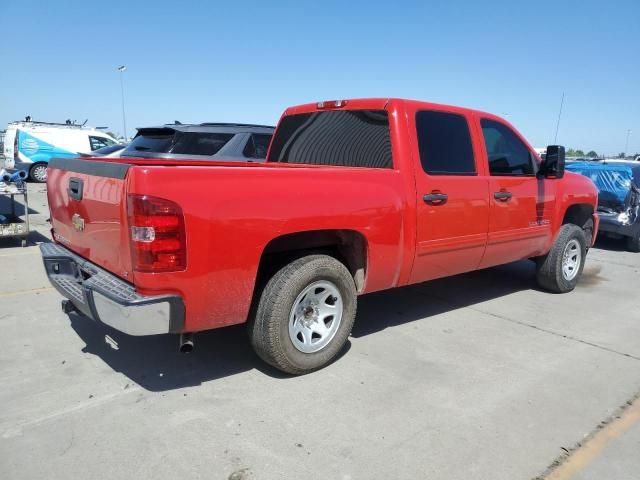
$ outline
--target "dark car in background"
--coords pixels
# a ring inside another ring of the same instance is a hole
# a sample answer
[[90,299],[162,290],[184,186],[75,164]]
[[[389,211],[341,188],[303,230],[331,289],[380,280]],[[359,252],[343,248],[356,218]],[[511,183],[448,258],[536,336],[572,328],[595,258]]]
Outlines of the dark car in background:
[[249,124],[217,123],[185,124],[176,123],[155,127],[139,128],[137,134],[125,149],[121,152],[120,157],[138,157],[182,159],[204,159],[248,161],[261,162],[265,160],[273,132],[275,127]]
[[600,216],[599,234],[626,238],[627,249],[634,252],[640,252],[640,163],[630,161],[626,162],[617,161],[615,162],[574,162],[566,165],[567,170],[583,175],[591,179],[598,189],[599,193],[598,202],[598,212]]
[[81,153],[80,156],[85,157],[116,158],[119,157],[123,151],[128,145],[128,143],[120,143],[100,148],[89,153]]

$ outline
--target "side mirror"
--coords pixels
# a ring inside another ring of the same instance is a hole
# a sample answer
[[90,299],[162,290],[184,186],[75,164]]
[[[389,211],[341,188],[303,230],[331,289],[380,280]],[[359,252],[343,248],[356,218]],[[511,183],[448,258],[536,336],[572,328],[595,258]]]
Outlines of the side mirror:
[[559,179],[564,176],[565,168],[565,149],[563,146],[555,145],[549,145],[547,148],[545,157],[541,164],[540,174],[546,178],[555,178]]

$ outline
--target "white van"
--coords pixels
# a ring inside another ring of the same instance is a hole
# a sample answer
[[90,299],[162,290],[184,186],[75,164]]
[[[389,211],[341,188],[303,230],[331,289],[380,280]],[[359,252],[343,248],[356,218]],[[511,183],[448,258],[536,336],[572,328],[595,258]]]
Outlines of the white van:
[[8,124],[5,135],[3,153],[5,160],[5,168],[23,170],[27,172],[32,180],[39,182],[47,181],[47,164],[51,158],[77,157],[79,153],[88,153],[103,147],[117,144],[116,140],[104,132],[93,128],[70,123],[60,124],[32,121],[12,122]]

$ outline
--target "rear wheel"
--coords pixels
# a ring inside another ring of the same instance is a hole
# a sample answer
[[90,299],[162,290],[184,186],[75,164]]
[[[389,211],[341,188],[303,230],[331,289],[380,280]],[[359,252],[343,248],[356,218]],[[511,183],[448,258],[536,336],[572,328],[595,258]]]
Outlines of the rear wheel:
[[356,310],[356,291],[353,278],[345,266],[333,257],[322,255],[310,255],[295,260],[278,271],[268,282],[263,291],[254,317],[248,326],[251,342],[257,354],[265,361],[282,371],[292,374],[303,374],[319,369],[331,362],[344,346],[353,326]]
[[47,178],[47,163],[37,163],[30,167],[29,174],[30,179],[36,182],[41,183],[46,182]]
[[565,293],[573,290],[577,284],[578,280],[583,269],[586,253],[586,239],[583,229],[574,224],[567,224],[562,226],[555,243],[548,254],[538,259],[536,276],[539,286],[556,293]]

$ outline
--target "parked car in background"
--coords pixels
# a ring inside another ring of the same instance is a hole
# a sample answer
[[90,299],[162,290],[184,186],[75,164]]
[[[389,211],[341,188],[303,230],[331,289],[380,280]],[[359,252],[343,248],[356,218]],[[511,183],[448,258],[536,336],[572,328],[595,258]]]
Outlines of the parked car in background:
[[121,154],[122,157],[187,159],[205,159],[209,160],[222,159],[232,161],[264,161],[266,157],[274,127],[261,125],[225,123],[203,123],[198,125],[187,124],[170,124],[158,127],[139,128],[137,134]]
[[[265,163],[202,160],[183,153],[180,160],[151,153],[158,145],[191,146],[181,127],[141,133],[127,148],[145,154],[146,158],[123,157],[107,160],[59,159],[52,162],[48,188],[54,242],[40,245],[46,270],[51,282],[66,299],[64,311],[77,311],[131,335],[181,333],[181,349],[193,347],[191,333],[246,322],[255,351],[267,362],[288,373],[303,374],[330,363],[345,345],[355,320],[357,296],[529,258],[535,258],[537,283],[547,290],[560,293],[571,291],[577,285],[598,225],[596,188],[586,177],[564,172],[564,147],[548,146],[544,162],[510,124],[495,115],[468,109],[400,99],[361,99],[321,102],[288,108],[279,122]],[[212,144],[226,146],[241,134],[254,134],[252,127],[215,125],[215,134],[194,151],[211,153]]]
[[599,191],[598,202],[598,211],[601,219],[599,231],[607,235],[621,237],[625,239],[628,251],[640,252],[640,163],[629,161],[617,161],[615,162],[593,162],[571,163],[566,166],[567,170],[583,175],[591,179]]
[[78,156],[85,157],[115,158],[120,157],[125,148],[128,146],[128,143],[120,143],[100,148],[92,152],[88,153],[82,153]]
[[47,165],[51,158],[68,158],[77,157],[80,152],[90,152],[105,147],[116,144],[116,140],[102,130],[71,123],[54,123],[31,121],[29,117],[24,121],[13,122],[8,124],[5,136],[3,153],[5,158],[5,168],[21,170],[27,172],[30,179],[37,182],[45,182],[47,178]]

